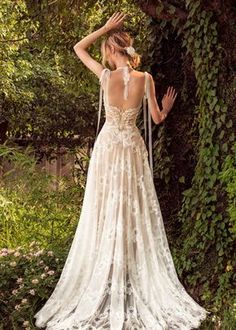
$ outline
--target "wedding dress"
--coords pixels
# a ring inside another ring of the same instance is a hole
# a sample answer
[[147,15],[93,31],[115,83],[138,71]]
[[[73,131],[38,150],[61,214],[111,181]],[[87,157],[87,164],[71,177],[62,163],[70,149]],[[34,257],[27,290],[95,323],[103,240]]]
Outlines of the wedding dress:
[[[150,109],[146,115],[146,104],[150,96],[148,72],[145,72],[145,82],[144,95],[139,106],[125,109],[109,104],[108,97],[108,88],[111,71],[104,67],[100,79],[100,96],[97,133],[89,164],[85,193],[80,218],[69,253],[59,280],[53,292],[43,307],[35,315],[37,327],[44,327],[48,330],[97,329],[125,330],[148,329],[152,330],[173,329],[185,330],[197,328],[210,312],[201,307],[185,290],[178,278],[169,248],[160,208],[153,181],[153,175],[151,129],[151,120]],[[143,103],[145,130],[145,141],[147,137],[146,119],[148,115],[149,152],[136,124],[136,120]],[[130,73],[128,67],[120,67],[124,83],[124,99],[128,99]],[[104,101],[106,118],[104,125],[98,134],[101,113],[102,101]]]

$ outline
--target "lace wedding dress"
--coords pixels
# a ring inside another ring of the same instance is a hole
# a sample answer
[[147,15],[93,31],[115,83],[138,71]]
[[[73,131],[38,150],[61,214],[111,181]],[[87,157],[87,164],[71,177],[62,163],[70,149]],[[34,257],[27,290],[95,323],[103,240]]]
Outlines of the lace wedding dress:
[[[35,315],[36,320],[35,325],[40,328],[45,327],[49,330],[96,329],[127,330],[144,329],[156,330],[171,329],[187,330],[197,328],[210,312],[201,307],[186,291],[178,279],[166,236],[161,212],[153,181],[153,175],[151,129],[151,116],[146,105],[150,95],[148,73],[145,71],[145,92],[141,102],[137,107],[124,109],[108,104],[108,84],[111,72],[108,68],[104,68],[100,78],[100,97],[97,133],[89,164],[85,194],[80,218],[70,250],[59,280],[53,292],[43,307]],[[143,104],[145,130],[145,141],[147,137],[146,119],[148,115],[149,143],[149,154],[135,121]],[[124,80],[124,98],[127,99],[130,74],[129,69],[121,66]],[[104,99],[106,120],[98,135],[102,103]]]

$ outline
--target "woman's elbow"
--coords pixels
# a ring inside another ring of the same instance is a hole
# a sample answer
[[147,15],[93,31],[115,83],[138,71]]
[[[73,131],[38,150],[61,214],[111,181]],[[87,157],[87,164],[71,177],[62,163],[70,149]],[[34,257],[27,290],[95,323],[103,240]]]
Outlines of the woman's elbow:
[[75,53],[79,53],[80,50],[82,50],[82,48],[79,43],[78,43],[74,45],[73,48],[75,52]]
[[163,119],[161,115],[161,113],[159,116],[157,112],[156,112],[154,117],[153,118],[154,123],[157,125],[161,124],[162,123]]
[[161,124],[162,120],[156,120],[153,122],[157,125]]

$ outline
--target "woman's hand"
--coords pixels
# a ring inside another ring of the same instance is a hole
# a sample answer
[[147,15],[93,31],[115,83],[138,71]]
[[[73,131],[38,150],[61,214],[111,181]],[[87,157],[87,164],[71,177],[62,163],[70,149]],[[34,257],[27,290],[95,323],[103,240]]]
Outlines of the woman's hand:
[[172,108],[177,95],[177,93],[175,93],[175,89],[171,86],[171,87],[169,86],[167,90],[167,93],[165,94],[164,95],[161,102],[162,102],[163,112],[165,112],[165,114],[169,114],[168,113],[171,109]]
[[124,14],[119,12],[115,12],[108,20],[104,26],[106,29],[106,31],[118,28],[122,26],[124,18],[128,15],[126,14]]

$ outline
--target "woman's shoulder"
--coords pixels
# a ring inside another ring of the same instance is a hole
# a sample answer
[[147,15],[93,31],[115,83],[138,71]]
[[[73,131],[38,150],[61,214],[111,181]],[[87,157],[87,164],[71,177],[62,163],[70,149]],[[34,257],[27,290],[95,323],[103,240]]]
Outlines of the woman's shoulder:
[[146,74],[148,75],[151,74],[147,71],[135,70],[132,71],[134,72],[138,75],[143,76]]
[[99,80],[100,83],[102,84],[106,76],[106,75],[110,74],[111,70],[109,68],[105,67],[104,67],[101,72]]

